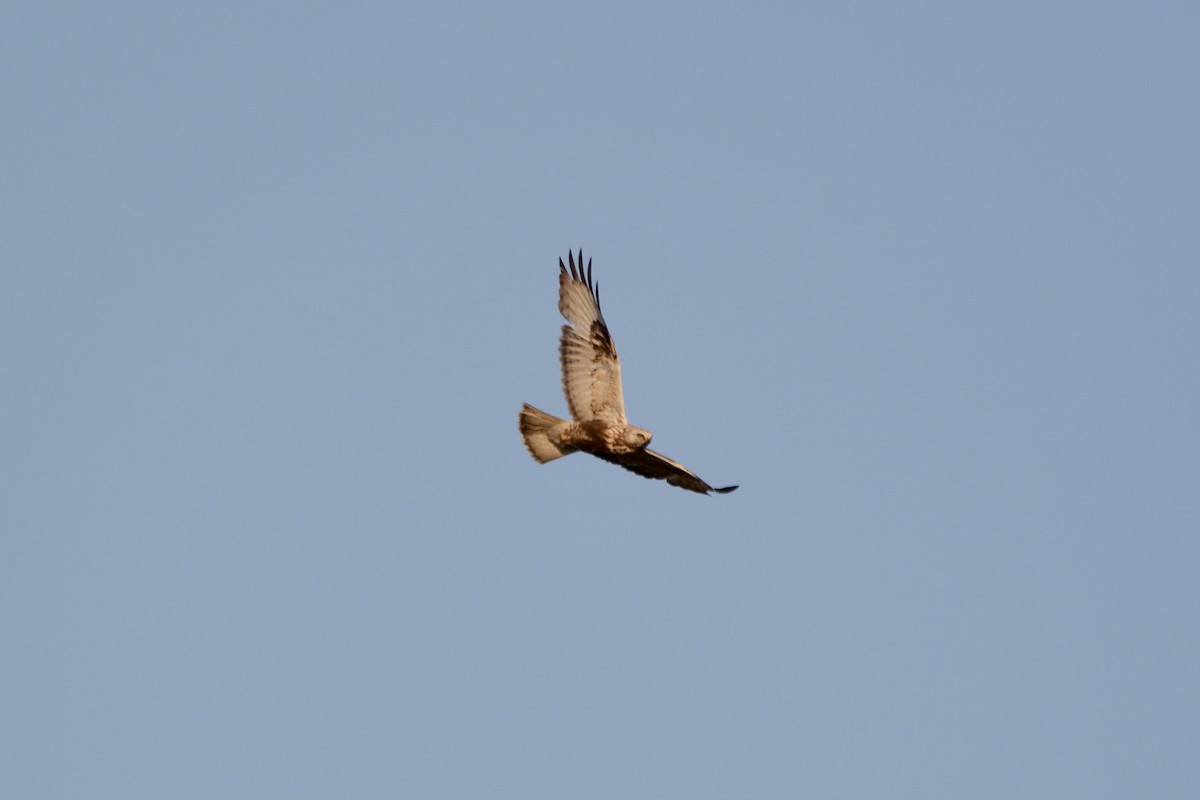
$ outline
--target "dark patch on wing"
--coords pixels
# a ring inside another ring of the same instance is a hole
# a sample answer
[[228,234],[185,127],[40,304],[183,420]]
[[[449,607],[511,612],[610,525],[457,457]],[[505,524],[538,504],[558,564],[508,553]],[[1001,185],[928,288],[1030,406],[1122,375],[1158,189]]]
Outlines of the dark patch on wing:
[[737,485],[717,488],[710,485],[676,462],[649,449],[645,449],[634,453],[622,454],[592,452],[595,456],[647,478],[666,480],[668,484],[692,491],[704,494],[711,492],[723,494],[738,489]]
[[573,254],[569,250],[568,257],[569,267],[560,259],[560,273],[565,280],[569,274],[569,279],[586,286],[594,302],[597,318],[591,325],[590,336],[592,345],[601,353],[613,359],[617,358],[615,347],[603,317],[600,304],[598,282],[593,282],[591,259],[588,259],[585,271],[582,249],[579,253],[578,268]]

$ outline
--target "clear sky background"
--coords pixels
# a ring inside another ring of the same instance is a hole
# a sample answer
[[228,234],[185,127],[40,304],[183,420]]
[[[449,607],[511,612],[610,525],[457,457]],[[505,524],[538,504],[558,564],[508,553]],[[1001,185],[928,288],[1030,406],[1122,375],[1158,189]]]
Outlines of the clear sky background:
[[[0,200],[0,793],[13,798],[1193,798],[1200,783],[1200,9],[1194,2],[864,4],[16,3],[0,25]],[[627,410],[665,452],[733,495],[703,498],[580,455],[539,467],[521,447],[515,419],[522,401],[564,414],[557,360],[557,259],[578,246],[591,258],[624,369]]]

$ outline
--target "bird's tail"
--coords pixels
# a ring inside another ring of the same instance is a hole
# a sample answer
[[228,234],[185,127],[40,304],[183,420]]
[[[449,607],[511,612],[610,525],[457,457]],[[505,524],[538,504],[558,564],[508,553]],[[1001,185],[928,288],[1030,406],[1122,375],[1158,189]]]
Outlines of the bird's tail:
[[526,447],[536,461],[544,463],[574,452],[575,448],[562,444],[559,436],[569,423],[533,407],[528,404],[524,404],[519,416],[519,427]]

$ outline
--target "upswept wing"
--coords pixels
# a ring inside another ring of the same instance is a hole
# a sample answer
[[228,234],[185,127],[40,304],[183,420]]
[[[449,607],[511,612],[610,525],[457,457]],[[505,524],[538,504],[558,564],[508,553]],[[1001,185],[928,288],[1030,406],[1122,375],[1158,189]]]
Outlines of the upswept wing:
[[618,465],[630,471],[648,478],[666,480],[668,484],[703,494],[711,492],[727,493],[737,489],[737,485],[718,488],[712,487],[678,462],[649,449],[644,449],[628,454],[621,454],[592,452],[592,454],[602,459]]
[[569,267],[560,260],[560,286],[559,311],[570,324],[563,326],[560,341],[560,359],[564,392],[572,416],[577,421],[598,420],[626,424],[618,356],[600,309],[597,284],[593,284],[590,259],[585,272],[582,253],[580,249],[578,269],[572,254],[568,255]]

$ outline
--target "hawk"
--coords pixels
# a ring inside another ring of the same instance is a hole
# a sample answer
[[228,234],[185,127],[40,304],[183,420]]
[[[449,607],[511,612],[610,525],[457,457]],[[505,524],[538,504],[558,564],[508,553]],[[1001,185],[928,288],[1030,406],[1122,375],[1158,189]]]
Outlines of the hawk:
[[559,259],[559,310],[569,324],[563,326],[559,347],[563,387],[572,420],[563,420],[524,403],[519,416],[519,427],[526,447],[536,461],[544,463],[578,451],[585,452],[648,478],[666,480],[669,484],[703,494],[732,492],[737,486],[714,488],[679,463],[648,448],[653,433],[630,424],[625,415],[618,355],[600,309],[598,285],[593,283],[590,258],[585,272],[582,249],[577,267],[572,253],[568,255],[569,266]]

